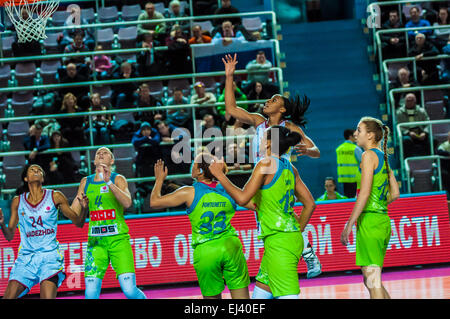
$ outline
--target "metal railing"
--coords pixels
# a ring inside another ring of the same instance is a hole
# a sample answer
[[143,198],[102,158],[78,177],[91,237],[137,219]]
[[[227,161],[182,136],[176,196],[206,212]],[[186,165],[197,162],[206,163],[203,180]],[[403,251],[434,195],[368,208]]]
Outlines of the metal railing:
[[399,153],[400,160],[401,172],[402,181],[405,181],[406,177],[404,153],[404,150],[402,136],[402,128],[408,127],[427,126],[428,128],[428,133],[430,153],[433,157],[434,154],[434,142],[433,144],[434,137],[432,127],[433,124],[441,124],[446,123],[450,124],[450,119],[443,120],[421,121],[412,122],[408,122],[396,124],[395,129],[396,133],[398,137]]
[[437,169],[438,187],[439,191],[443,191],[442,179],[441,160],[450,160],[450,157],[448,157],[437,155],[430,155],[428,156],[419,156],[409,157],[405,159],[405,173],[407,176],[407,187],[408,193],[411,193],[411,187],[412,183],[411,176],[411,171],[409,162],[413,161],[424,160],[433,160],[433,161],[437,160]]
[[[414,80],[418,83],[417,70],[417,62],[419,61],[414,58],[416,57],[406,57],[408,58],[389,59],[383,61],[382,66],[384,76],[385,90],[386,94],[387,108],[388,116],[391,116],[392,109],[395,109],[395,105],[391,104],[391,100],[389,97],[390,88],[389,85],[389,71],[388,64],[399,63],[405,62],[406,63],[413,62],[413,69],[412,71],[414,75]],[[438,55],[431,57],[423,57],[420,61],[438,60],[445,59],[450,59],[450,55]],[[424,105],[424,97],[422,93],[422,105]],[[413,88],[411,86],[408,90]]]

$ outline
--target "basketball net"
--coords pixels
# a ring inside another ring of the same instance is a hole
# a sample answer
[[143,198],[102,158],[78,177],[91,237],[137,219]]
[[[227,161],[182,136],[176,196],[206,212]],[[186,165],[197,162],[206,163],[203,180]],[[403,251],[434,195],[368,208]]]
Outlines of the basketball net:
[[42,1],[38,0],[5,0],[3,5],[11,21],[14,25],[17,34],[18,42],[24,43],[34,40],[46,39],[45,28],[48,20],[57,9],[59,5],[59,0],[46,0]]

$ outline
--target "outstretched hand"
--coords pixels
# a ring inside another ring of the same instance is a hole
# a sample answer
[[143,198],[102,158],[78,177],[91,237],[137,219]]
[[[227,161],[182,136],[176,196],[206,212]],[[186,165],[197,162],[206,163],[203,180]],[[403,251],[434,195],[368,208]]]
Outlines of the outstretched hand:
[[164,181],[168,174],[168,170],[166,166],[165,168],[164,161],[160,159],[155,163],[154,167],[154,171],[155,179]]
[[223,57],[222,60],[225,66],[225,72],[226,76],[231,76],[234,74],[237,63],[238,63],[237,58],[237,54],[235,53],[233,57],[229,54],[226,55],[224,59]]
[[209,167],[209,171],[217,178],[222,175],[224,174],[223,169],[225,164],[223,160],[220,160],[216,159],[212,161]]

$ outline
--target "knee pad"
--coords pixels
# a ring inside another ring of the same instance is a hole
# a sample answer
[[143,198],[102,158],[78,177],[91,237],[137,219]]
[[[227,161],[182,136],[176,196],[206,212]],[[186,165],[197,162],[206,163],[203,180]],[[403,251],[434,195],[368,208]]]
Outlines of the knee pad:
[[102,279],[101,279],[94,277],[86,277],[85,280],[85,287],[86,285],[85,292],[85,299],[99,299],[100,293],[101,291]]
[[252,298],[250,299],[273,299],[273,297],[272,293],[265,290],[255,285],[252,295]]
[[128,299],[147,299],[145,295],[141,290],[137,288],[136,283],[136,278],[134,273],[125,273],[120,275],[119,274],[118,278],[121,288],[123,292]]

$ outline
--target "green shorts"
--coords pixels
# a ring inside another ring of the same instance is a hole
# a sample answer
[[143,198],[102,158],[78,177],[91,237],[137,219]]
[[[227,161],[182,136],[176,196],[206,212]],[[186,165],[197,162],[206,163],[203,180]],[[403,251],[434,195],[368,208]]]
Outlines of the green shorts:
[[388,214],[363,212],[358,219],[357,223],[356,246],[356,266],[377,266],[382,267],[391,235],[391,223]]
[[85,277],[95,277],[103,279],[110,262],[112,267],[116,273],[116,277],[124,273],[135,273],[134,261],[134,257],[130,242],[130,234],[122,234],[118,235],[99,237],[89,236],[88,239],[85,264]]
[[302,234],[299,232],[280,233],[268,236],[264,240],[264,253],[256,280],[269,286],[274,297],[290,295],[295,295],[300,293],[298,274],[298,264],[300,260],[304,244]]
[[245,288],[250,284],[250,280],[246,260],[243,253],[242,245],[238,237],[234,236],[229,236],[205,242],[196,246],[193,253],[194,259],[194,268],[196,272],[201,292],[203,296],[214,296],[220,294],[225,289],[224,280],[229,290]]

